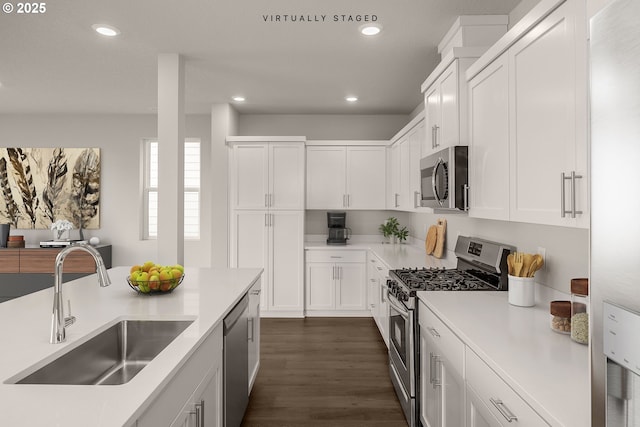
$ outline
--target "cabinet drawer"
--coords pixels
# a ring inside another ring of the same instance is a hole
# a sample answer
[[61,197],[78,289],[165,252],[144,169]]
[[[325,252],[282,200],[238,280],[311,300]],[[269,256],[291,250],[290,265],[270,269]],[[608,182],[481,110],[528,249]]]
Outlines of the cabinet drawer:
[[0,273],[19,273],[19,250],[15,249],[2,249],[0,252]]
[[464,364],[464,344],[422,301],[419,305],[419,325],[421,329],[426,329],[426,332],[432,335],[438,347],[439,356],[448,361],[449,368],[453,368],[460,377],[463,375],[462,368]]
[[[59,249],[31,249],[23,250],[20,251],[20,273],[53,273],[55,269],[55,261],[56,257],[60,251]],[[79,251],[75,251],[70,253],[66,256],[63,268],[63,273],[94,273],[96,269],[95,263],[93,257],[88,253]]]
[[379,274],[385,277],[387,277],[389,273],[389,269],[387,265],[375,255],[373,253],[369,252],[369,262],[368,264],[370,269],[375,269],[378,273]]
[[466,377],[467,385],[490,411],[503,425],[516,426],[549,426],[546,422],[506,383],[485,363],[471,350],[467,348],[466,357]]
[[362,263],[366,262],[366,251],[362,250],[340,250],[336,251],[318,250],[306,250],[306,262],[321,262],[342,263],[347,262]]

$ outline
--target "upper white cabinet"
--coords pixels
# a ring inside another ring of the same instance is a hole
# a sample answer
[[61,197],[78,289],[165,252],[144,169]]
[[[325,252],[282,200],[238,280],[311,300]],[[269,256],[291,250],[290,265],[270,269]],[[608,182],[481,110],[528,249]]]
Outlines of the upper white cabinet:
[[476,60],[480,53],[479,48],[458,48],[452,50],[451,54],[442,61],[422,85],[425,105],[426,139],[422,146],[422,157],[427,156],[444,148],[455,145],[467,145],[468,88],[465,73],[468,67]]
[[[567,1],[553,12],[512,47],[509,51],[511,116],[510,139],[511,172],[510,176],[511,194],[511,220],[544,224],[588,227],[586,116],[587,65],[585,56],[586,40],[583,15],[577,13],[577,2]],[[561,179],[563,173],[568,179]]]
[[587,91],[586,31],[583,3],[573,0],[563,2],[549,0],[540,3],[516,27],[522,34],[509,33],[469,69],[470,122],[469,135],[471,149],[470,164],[470,216],[533,223],[588,228],[587,121],[586,95]]
[[307,144],[307,209],[385,209],[386,181],[386,141],[383,145],[315,145]]
[[391,192],[388,203],[388,209],[413,212],[432,210],[420,207],[420,184],[421,180],[420,169],[420,160],[422,156],[423,146],[426,137],[424,116],[419,116],[414,119],[393,137],[390,151],[389,186]]
[[295,210],[304,209],[305,150],[304,139],[294,138],[289,140],[269,142],[252,141],[245,137],[231,137],[226,140],[231,145],[230,158],[230,169],[231,207],[235,209],[272,209]]
[[510,170],[509,143],[508,72],[507,58],[504,54],[469,82],[469,95],[470,103],[469,126],[470,133],[469,144],[469,168],[470,202],[469,216],[473,217],[502,220],[509,220],[509,174]]

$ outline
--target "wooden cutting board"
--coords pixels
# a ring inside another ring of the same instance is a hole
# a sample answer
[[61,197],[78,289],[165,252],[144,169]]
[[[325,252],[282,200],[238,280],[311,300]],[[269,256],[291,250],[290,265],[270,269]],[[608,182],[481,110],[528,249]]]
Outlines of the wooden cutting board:
[[433,254],[436,258],[441,258],[443,254],[446,237],[446,219],[442,218],[438,218],[436,225],[436,244],[434,249]]
[[425,245],[426,253],[427,255],[431,255],[434,251],[436,247],[437,239],[437,228],[435,225],[431,225],[428,230],[427,233],[425,241]]

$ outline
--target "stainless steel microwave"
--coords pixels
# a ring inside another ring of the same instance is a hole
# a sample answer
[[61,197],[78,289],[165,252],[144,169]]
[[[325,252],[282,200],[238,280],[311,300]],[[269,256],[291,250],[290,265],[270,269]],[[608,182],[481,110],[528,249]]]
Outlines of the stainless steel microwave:
[[468,210],[468,146],[452,146],[421,159],[420,163],[421,175],[421,206],[433,208],[437,210],[447,210],[463,212]]

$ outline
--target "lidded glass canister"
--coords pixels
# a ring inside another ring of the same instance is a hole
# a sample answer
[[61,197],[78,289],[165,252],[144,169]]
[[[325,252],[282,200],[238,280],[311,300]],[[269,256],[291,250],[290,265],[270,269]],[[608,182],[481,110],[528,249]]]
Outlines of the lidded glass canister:
[[550,301],[550,326],[553,331],[568,335],[571,331],[571,301]]
[[582,344],[588,344],[589,340],[589,315],[590,311],[589,302],[589,284],[587,278],[576,278],[571,280],[571,338],[575,341]]

